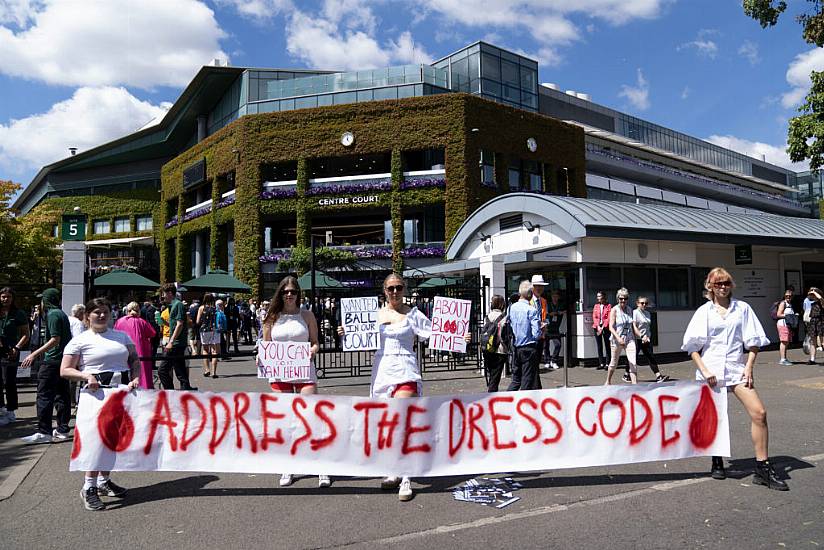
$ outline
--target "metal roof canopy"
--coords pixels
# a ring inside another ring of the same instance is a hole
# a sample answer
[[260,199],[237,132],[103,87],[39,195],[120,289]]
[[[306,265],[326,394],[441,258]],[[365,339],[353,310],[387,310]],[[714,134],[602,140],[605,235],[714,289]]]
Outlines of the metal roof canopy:
[[629,203],[625,202],[553,196],[519,192],[502,195],[487,202],[470,215],[457,231],[446,252],[447,259],[458,258],[463,246],[476,238],[478,230],[491,220],[514,213],[532,212],[559,226],[575,239],[590,237],[621,238],[697,242],[727,244],[751,244],[803,248],[824,247],[824,220],[762,214],[751,214],[720,212],[687,207]]

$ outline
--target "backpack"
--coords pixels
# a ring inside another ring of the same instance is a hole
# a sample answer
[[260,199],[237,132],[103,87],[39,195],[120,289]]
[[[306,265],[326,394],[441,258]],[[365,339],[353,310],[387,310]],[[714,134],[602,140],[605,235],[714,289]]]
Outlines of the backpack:
[[503,316],[502,312],[493,320],[488,319],[482,330],[481,337],[481,341],[484,345],[484,351],[491,353],[497,353],[501,340],[499,322]]
[[504,353],[508,354],[514,347],[515,336],[512,327],[510,318],[508,314],[506,314],[498,321],[500,344],[503,349]]
[[201,316],[200,330],[207,332],[212,332],[215,330],[216,322],[216,315],[215,308],[210,306],[204,306]]
[[778,321],[778,310],[780,303],[781,305],[782,300],[780,300],[773,303],[770,309],[770,317],[774,320]]

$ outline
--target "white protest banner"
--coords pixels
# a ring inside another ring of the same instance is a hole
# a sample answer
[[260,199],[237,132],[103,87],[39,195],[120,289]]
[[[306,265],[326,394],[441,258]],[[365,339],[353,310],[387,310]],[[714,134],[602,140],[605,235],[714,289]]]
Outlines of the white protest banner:
[[258,378],[274,379],[285,382],[311,379],[310,354],[310,342],[292,342],[258,341],[257,356]]
[[360,298],[341,298],[341,322],[344,328],[343,351],[377,350],[379,345],[379,334],[377,326],[377,317],[379,304],[377,297],[364,297]]
[[71,471],[186,471],[317,474],[344,476],[384,476],[390,474],[424,477],[475,474],[499,471],[529,471],[620,464],[713,455],[730,455],[726,389],[711,390],[706,384],[688,381],[675,383],[587,387],[471,395],[400,399],[270,393],[222,393],[110,389],[81,393],[70,467]]
[[466,352],[465,334],[469,331],[469,320],[471,309],[471,301],[435,296],[432,312],[432,333],[428,344],[430,349],[462,353]]

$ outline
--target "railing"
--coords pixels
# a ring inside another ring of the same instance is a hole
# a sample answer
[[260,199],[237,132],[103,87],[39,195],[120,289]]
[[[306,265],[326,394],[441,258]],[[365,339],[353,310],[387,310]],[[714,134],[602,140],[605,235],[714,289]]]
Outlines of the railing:
[[[392,244],[366,244],[364,245],[353,245],[327,246],[331,249],[344,251],[353,253],[357,259],[379,259],[392,257]],[[406,258],[440,258],[445,255],[444,241],[431,242],[411,243],[404,248],[401,255]],[[276,263],[291,256],[292,247],[267,249],[259,259],[259,263]]]
[[185,209],[184,214],[189,214],[187,213],[193,212],[201,208],[207,207],[211,207],[212,200],[210,199],[194,205],[190,207]]

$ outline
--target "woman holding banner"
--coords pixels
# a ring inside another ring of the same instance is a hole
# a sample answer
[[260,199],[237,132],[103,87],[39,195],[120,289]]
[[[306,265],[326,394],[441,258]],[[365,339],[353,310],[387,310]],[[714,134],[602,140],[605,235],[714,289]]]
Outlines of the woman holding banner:
[[[262,341],[295,342],[310,342],[310,374],[308,378],[283,380],[269,378],[271,390],[278,393],[295,393],[303,395],[312,395],[316,393],[317,379],[313,359],[319,350],[317,322],[313,313],[300,307],[299,300],[301,290],[296,277],[287,276],[279,284],[272,299],[263,321]],[[294,480],[292,474],[283,473],[278,484],[282,487],[291,485]],[[319,475],[319,487],[329,487],[332,481],[328,475]]]
[[[86,319],[89,329],[69,341],[65,348],[59,374],[70,381],[85,382],[89,391],[97,391],[102,385],[109,386],[128,385],[129,390],[139,387],[140,373],[140,365],[134,343],[126,333],[108,328],[108,324],[111,314],[111,306],[107,299],[96,298],[86,303]],[[80,495],[86,509],[92,511],[104,510],[106,506],[99,495],[122,498],[126,494],[126,489],[115,484],[109,477],[110,472],[100,471],[86,472],[83,488]]]
[[[411,307],[404,302],[405,282],[399,274],[393,273],[384,280],[383,287],[385,302],[378,312],[379,347],[374,356],[370,392],[371,397],[407,398],[420,396],[422,392],[422,377],[414,347],[415,338],[428,340],[432,332],[432,323],[429,318],[415,307]],[[381,489],[388,490],[399,489],[398,497],[400,501],[409,501],[413,497],[410,477],[388,476],[381,481]],[[338,330],[339,335],[345,335],[342,325]],[[464,338],[469,341],[471,335],[467,333]]]
[[[787,484],[777,478],[774,470],[768,459],[768,430],[766,409],[754,387],[753,369],[759,348],[770,343],[756,315],[748,304],[732,298],[735,283],[731,275],[723,268],[717,267],[708,272],[704,285],[708,302],[698,308],[688,326],[683,341],[682,350],[687,351],[696,365],[696,380],[704,381],[712,388],[719,385],[734,393],[745,408],[751,419],[751,432],[756,458],[754,483],[782,491],[788,490]],[[713,455],[711,474],[714,479],[725,479],[726,475],[722,457]],[[744,347],[747,351],[746,359],[743,351]]]

